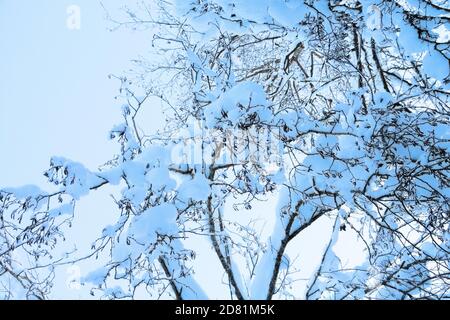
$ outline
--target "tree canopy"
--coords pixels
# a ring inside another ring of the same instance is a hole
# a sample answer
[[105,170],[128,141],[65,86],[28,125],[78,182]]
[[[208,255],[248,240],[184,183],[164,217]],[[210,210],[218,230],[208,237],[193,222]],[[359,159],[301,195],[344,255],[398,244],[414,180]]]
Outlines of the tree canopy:
[[[196,238],[209,244],[211,259],[218,259],[224,276],[210,281],[225,281],[230,290],[224,298],[251,299],[295,298],[312,299],[449,299],[450,280],[449,185],[450,6],[446,1],[432,0],[405,1],[269,0],[254,1],[236,0],[146,1],[125,9],[126,19],[111,19],[115,26],[152,30],[152,57],[135,60],[134,73],[119,77],[123,121],[112,128],[109,137],[119,143],[118,152],[95,172],[67,158],[53,157],[45,174],[58,191],[48,193],[33,186],[0,189],[0,295],[14,299],[17,290],[28,298],[46,298],[51,288],[53,268],[72,259],[70,253],[59,261],[51,256],[76,214],[75,203],[106,185],[117,186],[122,198],[114,199],[118,217],[114,225],[105,225],[85,259],[91,259],[97,254],[106,254],[110,261],[82,279],[109,298],[132,298],[141,289],[154,298],[165,293],[179,299],[206,299],[208,295],[196,279],[194,264],[197,250],[189,241]],[[286,252],[303,233],[323,219],[331,221],[331,228],[320,231],[327,240],[320,261],[302,293],[294,289],[297,268],[308,262],[295,260]],[[342,233],[352,232],[363,245],[364,263],[348,267],[333,249]],[[146,132],[142,109],[152,108],[151,99],[161,100],[167,124],[159,132]],[[257,213],[274,226],[266,237],[260,222],[255,220],[255,205],[276,197],[276,210]]]

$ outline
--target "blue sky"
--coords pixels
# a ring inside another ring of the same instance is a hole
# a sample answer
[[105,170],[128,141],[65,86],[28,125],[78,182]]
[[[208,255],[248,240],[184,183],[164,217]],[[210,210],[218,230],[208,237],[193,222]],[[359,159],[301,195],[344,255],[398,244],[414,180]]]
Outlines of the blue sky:
[[[0,159],[0,185],[20,185],[26,183],[40,184],[45,181],[42,172],[48,165],[49,158],[53,155],[62,155],[81,162],[92,168],[107,160],[114,150],[115,144],[106,142],[107,132],[115,122],[120,120],[119,102],[113,100],[118,88],[118,81],[108,79],[108,73],[119,74],[130,67],[129,60],[144,52],[149,44],[145,32],[134,32],[122,29],[112,32],[107,31],[109,24],[104,17],[104,12],[98,1],[92,0],[75,1],[53,0],[0,0],[0,37],[2,43],[0,57],[0,147],[2,155]],[[68,17],[66,10],[69,5],[78,5],[81,10],[81,30],[71,30],[65,25]],[[118,8],[123,1],[107,1],[107,7]]]

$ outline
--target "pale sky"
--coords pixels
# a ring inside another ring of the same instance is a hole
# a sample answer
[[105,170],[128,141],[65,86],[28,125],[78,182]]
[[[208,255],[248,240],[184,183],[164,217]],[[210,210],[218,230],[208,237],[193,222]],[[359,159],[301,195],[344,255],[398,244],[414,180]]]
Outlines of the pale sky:
[[[120,74],[131,66],[128,61],[139,54],[143,54],[149,44],[144,32],[133,32],[121,29],[110,33],[106,27],[110,25],[104,18],[104,12],[97,0],[79,0],[75,1],[57,0],[0,0],[0,36],[1,42],[0,77],[0,146],[2,153],[0,160],[0,185],[20,185],[24,183],[39,184],[45,180],[41,173],[48,165],[49,158],[53,155],[62,155],[81,162],[92,168],[105,161],[115,148],[113,143],[108,144],[105,138],[112,125],[120,120],[120,104],[114,100],[118,87],[118,81],[107,79],[110,73]],[[81,10],[81,30],[69,30],[65,24],[68,17],[66,10],[69,5],[78,5]],[[123,1],[109,0],[106,7],[117,8]]]

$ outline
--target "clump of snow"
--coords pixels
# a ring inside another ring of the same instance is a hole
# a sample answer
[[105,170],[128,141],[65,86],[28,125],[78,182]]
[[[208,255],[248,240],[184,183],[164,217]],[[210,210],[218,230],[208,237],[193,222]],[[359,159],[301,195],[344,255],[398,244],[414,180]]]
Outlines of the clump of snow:
[[270,121],[272,116],[263,86],[252,82],[243,82],[236,85],[224,93],[205,110],[206,125],[210,128],[223,127],[233,127],[238,124],[243,125],[248,125],[260,122],[266,122]]
[[74,207],[73,204],[67,203],[69,204],[64,204],[56,208],[52,209],[48,212],[48,216],[51,218],[53,218],[64,215],[73,215],[73,211]]
[[170,173],[167,167],[159,167],[149,171],[146,175],[146,180],[150,185],[151,183],[152,188],[158,190],[164,188],[167,190],[171,190],[175,188],[176,184],[175,180],[170,177]]
[[92,283],[93,285],[100,286],[104,282],[110,271],[110,267],[105,266],[97,269],[89,273],[84,277],[80,281],[85,282]]
[[431,31],[435,33],[438,35],[438,39],[436,41],[439,43],[449,43],[450,41],[450,31],[447,27],[446,25],[442,24],[436,28],[435,28]]
[[115,167],[117,168],[112,168],[108,170],[102,171],[101,170],[98,174],[99,177],[103,178],[108,181],[111,185],[117,185],[120,183],[123,173],[122,169],[119,167]]
[[141,154],[136,157],[136,161],[142,162],[154,167],[159,166],[167,165],[171,163],[171,146],[152,145],[142,150]]
[[[51,164],[53,172],[53,176],[49,178],[50,180],[57,184],[63,183],[65,192],[77,200],[81,197],[89,193],[91,187],[95,186],[99,182],[100,178],[91,172],[81,164],[62,157],[51,157]],[[62,175],[59,179],[58,177],[58,172]]]
[[136,161],[129,161],[122,164],[122,168],[124,175],[124,177],[129,185],[132,186],[142,186],[146,184],[145,177],[146,169],[146,165],[147,164]]
[[173,204],[165,203],[162,204],[148,209],[135,217],[132,222],[128,233],[138,242],[144,244],[152,243],[156,241],[157,232],[163,234],[173,234],[177,233],[177,224],[176,226],[177,210]]
[[23,199],[36,197],[40,195],[44,195],[47,193],[43,191],[40,188],[35,185],[25,185],[25,186],[14,188],[4,188],[3,191],[14,194],[15,198],[19,199]]
[[211,188],[208,180],[201,172],[197,172],[192,179],[186,180],[182,183],[178,189],[178,197],[183,200],[187,200],[191,199],[195,201],[199,201],[207,199],[211,192]]
[[136,207],[138,207],[145,199],[147,195],[147,188],[139,186],[132,186],[128,188],[126,188],[122,191],[122,195],[127,199]]
[[377,92],[374,96],[374,103],[376,107],[380,108],[384,108],[388,106],[393,100],[393,99],[392,95],[388,92],[383,91],[381,92]]

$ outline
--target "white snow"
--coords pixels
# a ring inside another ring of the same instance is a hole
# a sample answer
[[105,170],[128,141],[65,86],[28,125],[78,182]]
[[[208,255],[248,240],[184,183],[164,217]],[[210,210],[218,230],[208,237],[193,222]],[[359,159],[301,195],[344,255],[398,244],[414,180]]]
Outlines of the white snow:
[[150,208],[134,218],[130,226],[128,233],[134,237],[139,243],[152,243],[156,240],[157,232],[164,234],[173,234],[177,233],[176,219],[177,217],[177,210],[174,205],[167,203],[163,203],[163,204]]
[[31,197],[36,197],[40,195],[44,195],[47,193],[43,191],[40,188],[35,185],[25,185],[25,186],[13,188],[4,188],[3,190],[6,192],[12,193],[18,199],[25,199]]
[[191,199],[197,201],[206,200],[210,194],[211,190],[208,179],[200,172],[196,172],[195,176],[191,179],[185,180],[180,186],[177,190],[178,192],[178,197],[183,200],[187,200]]

